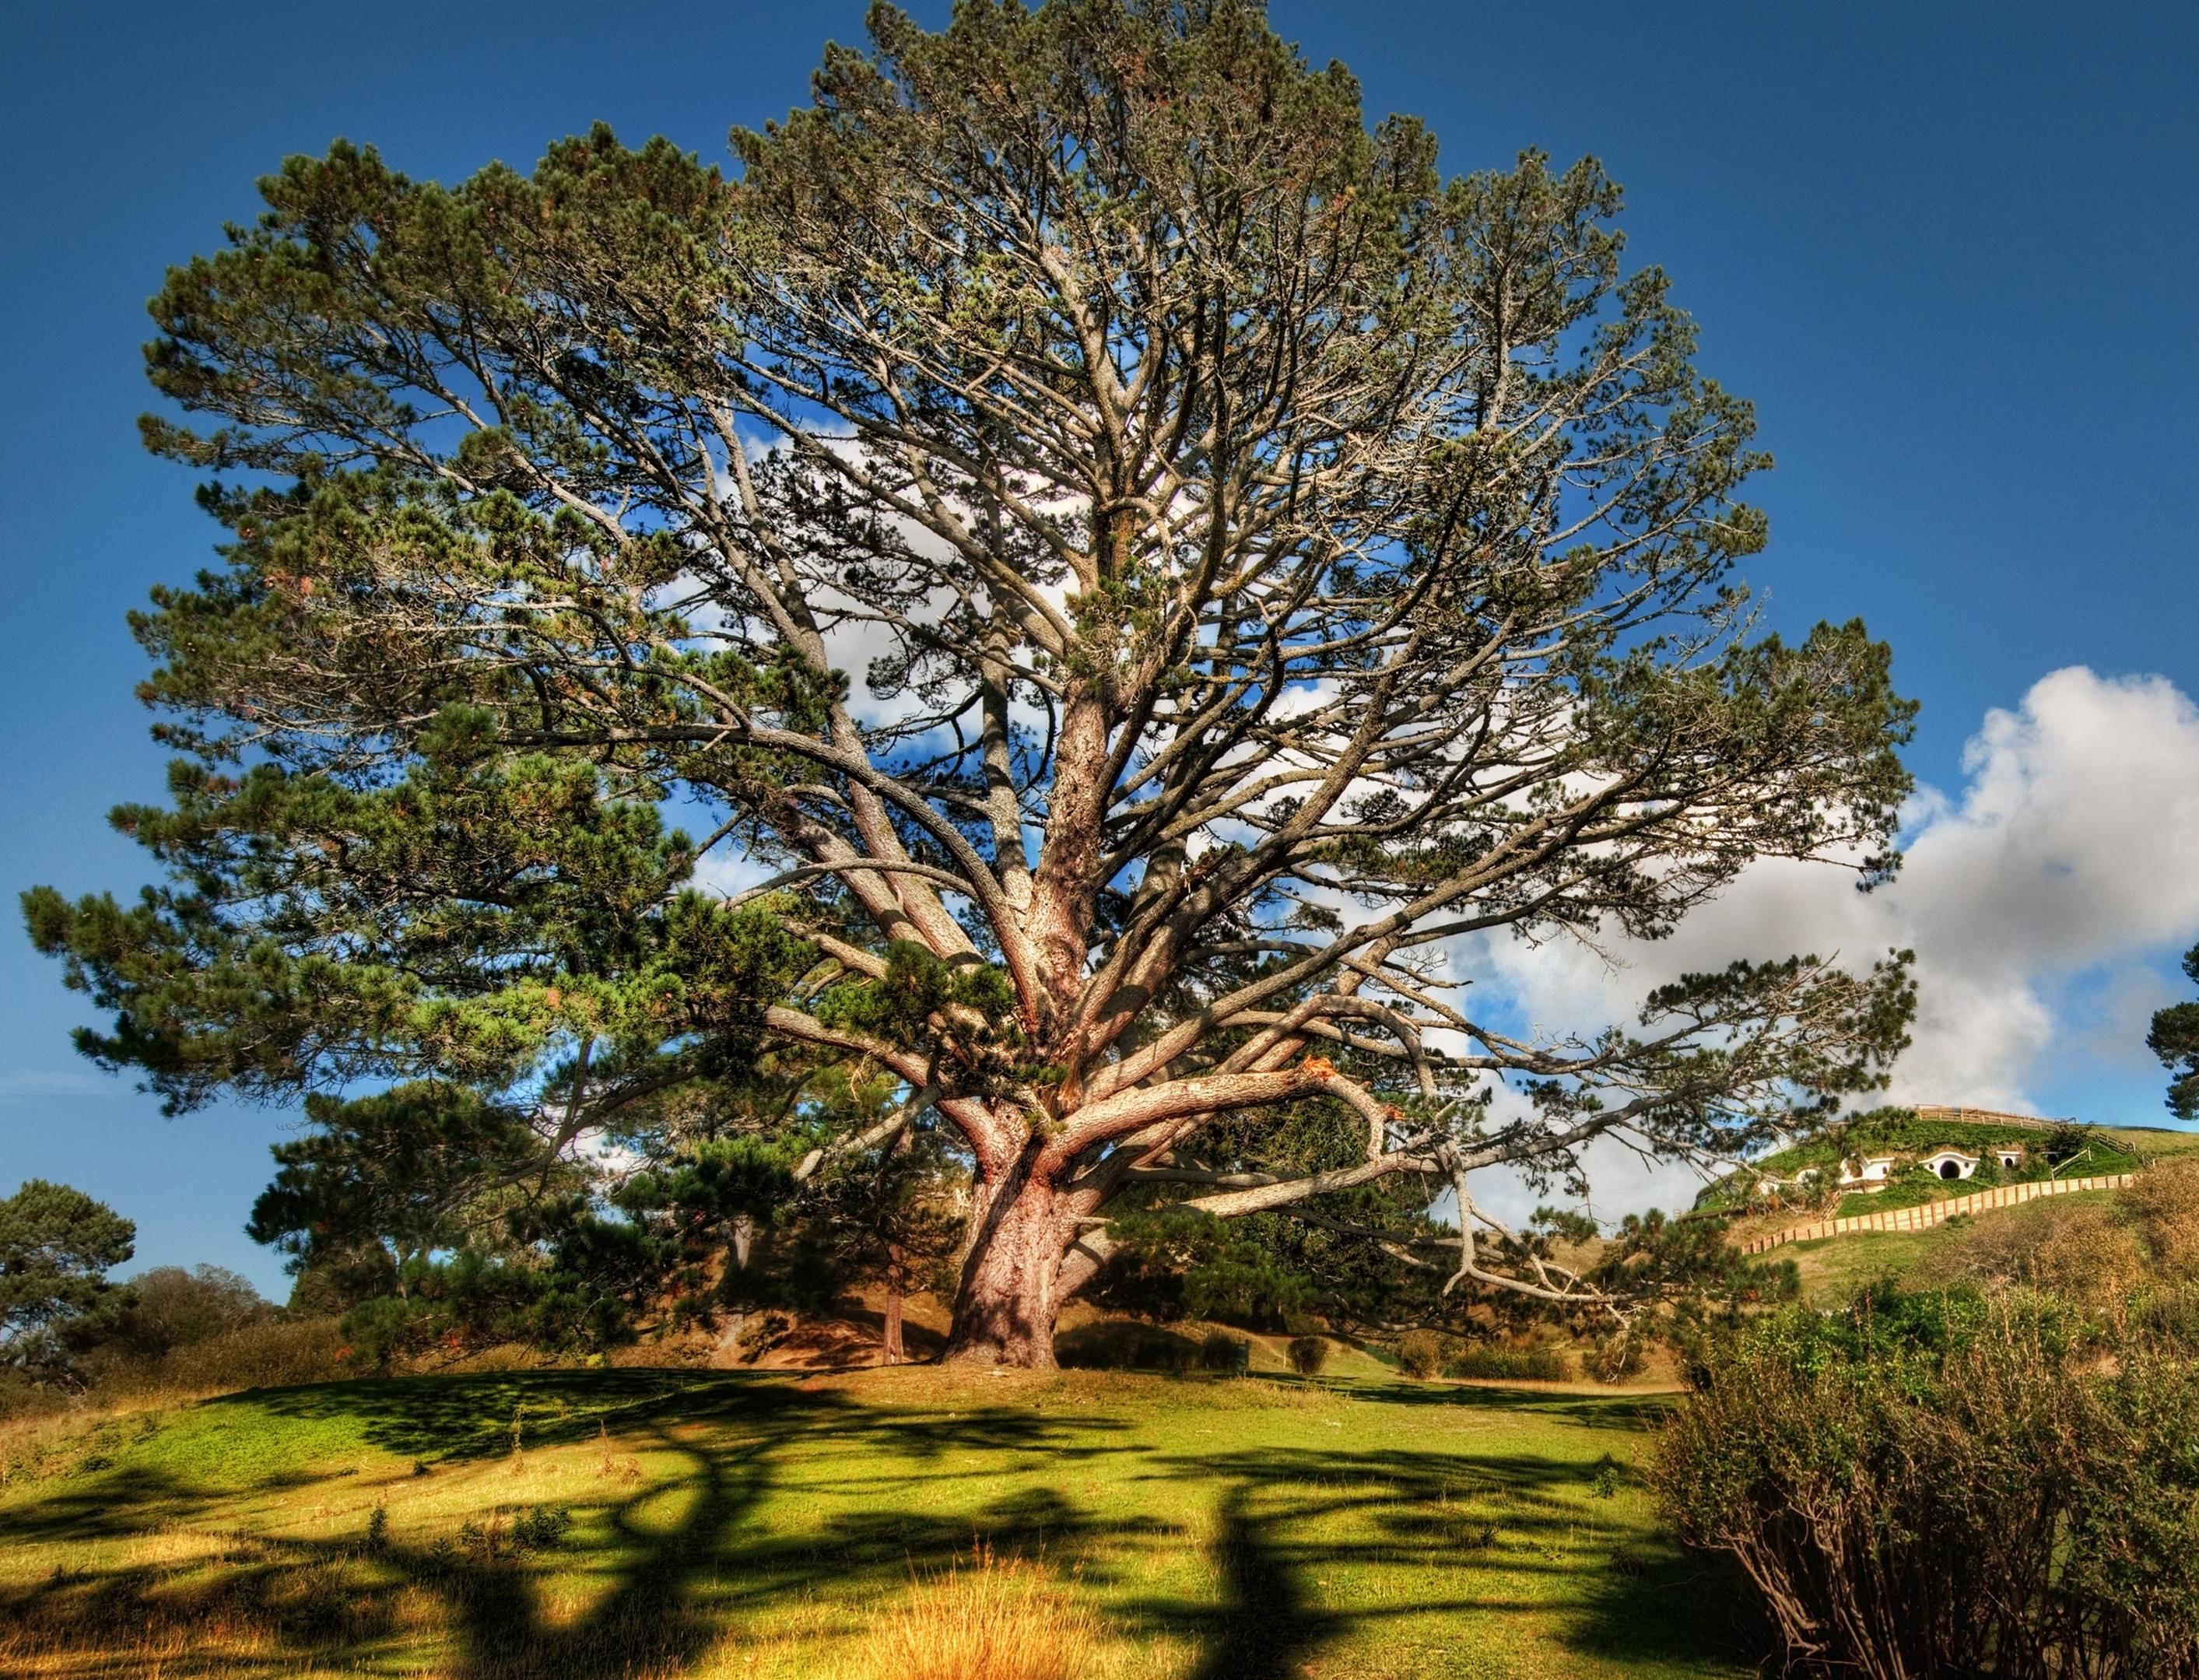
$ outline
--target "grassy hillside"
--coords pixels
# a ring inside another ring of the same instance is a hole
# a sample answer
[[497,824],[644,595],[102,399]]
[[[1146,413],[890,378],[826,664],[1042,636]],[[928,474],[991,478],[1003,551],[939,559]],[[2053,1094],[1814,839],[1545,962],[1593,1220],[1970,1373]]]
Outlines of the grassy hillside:
[[[1913,1165],[1898,1170],[1881,1191],[1849,1194],[1825,1211],[1838,1216],[1885,1210],[1948,1199],[2005,1183],[2060,1176],[2097,1176],[2134,1171],[2148,1163],[2199,1150],[2199,1135],[2162,1129],[2085,1127],[2055,1132],[1987,1123],[1918,1119],[1907,1110],[1884,1110],[1865,1115],[1761,1160],[1704,1188],[1694,1205],[1703,1210],[1729,1210],[1752,1199],[1760,1180],[1793,1180],[1808,1168],[1827,1180],[1837,1175],[1841,1159],[1882,1152],[1913,1158],[1949,1146],[1983,1159],[1971,1180],[1945,1181]],[[2011,1142],[2024,1146],[2026,1158],[2016,1169],[2003,1169],[1992,1155],[1997,1146]]]
[[1656,1399],[1356,1381],[1149,1378],[1099,1373],[991,1377],[906,1369],[822,1376],[621,1371],[414,1379],[274,1391],[13,1436],[0,1451],[0,1671],[28,1677],[440,1675],[470,1680],[609,1680],[609,1676],[884,1676],[925,1680],[891,1642],[896,1630],[968,1628],[988,1606],[1017,1662],[971,1671],[1007,1680],[1054,1675],[1223,1680],[1223,1677],[1702,1677],[1743,1674],[1732,1589],[1669,1549],[1632,1474]]
[[1799,1275],[1804,1301],[1813,1305],[1832,1306],[1849,1298],[1858,1289],[1885,1279],[1910,1288],[1942,1286],[1955,1276],[1958,1251],[1974,1232],[1991,1223],[2021,1223],[2039,1236],[2087,1209],[2106,1209],[2114,1205],[2115,1192],[2102,1189],[1955,1220],[1920,1231],[1861,1233],[1785,1245],[1775,1251],[1776,1257],[1794,1260]]

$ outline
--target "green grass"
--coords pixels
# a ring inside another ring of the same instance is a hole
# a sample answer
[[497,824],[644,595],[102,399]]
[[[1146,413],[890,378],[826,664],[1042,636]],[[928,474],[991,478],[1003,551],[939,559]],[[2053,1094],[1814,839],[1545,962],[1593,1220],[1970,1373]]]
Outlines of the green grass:
[[[1368,1380],[1181,1380],[1098,1373],[990,1377],[904,1368],[828,1378],[620,1371],[400,1380],[250,1393],[1,1449],[0,1671],[25,1676],[419,1674],[477,1680],[872,1674],[864,1629],[906,1611],[982,1549],[1036,1568],[1103,1630],[1081,1673],[1163,1680],[1283,1677],[1712,1677],[1750,1673],[1731,1581],[1671,1549],[1634,1473],[1659,1399]],[[551,1543],[515,1551],[513,1523],[565,1510],[572,1525]]]
[[1957,1219],[1919,1231],[1859,1233],[1793,1243],[1773,1251],[1773,1258],[1792,1258],[1799,1269],[1804,1301],[1820,1307],[1837,1304],[1866,1285],[1887,1278],[1906,1287],[1928,1287],[1946,1281],[1945,1257],[1976,1222],[2022,1216],[2027,1210],[2049,1209],[2057,1213],[2085,1205],[2111,1205],[2116,1194],[2112,1189],[2083,1192]]
[[1842,1198],[1834,1210],[1833,1216],[1845,1218],[1922,1205],[1938,1200],[1952,1199],[1959,1184],[1963,1194],[1982,1187],[1961,1180],[1950,1184],[1922,1170],[1912,1168],[1896,1174],[1880,1190],[1852,1193]]
[[[1919,1121],[1906,1111],[1889,1110],[1859,1117],[1844,1127],[1754,1161],[1749,1168],[1705,1187],[1694,1205],[1706,1210],[1733,1207],[1762,1178],[1794,1179],[1805,1167],[1836,1174],[1842,1158],[1881,1152],[1915,1156],[1949,1145],[1986,1161],[1972,1180],[1943,1181],[1914,1168],[1900,1170],[1884,1191],[1843,1197],[1835,1217],[1883,1210],[1969,1193],[1997,1184],[2043,1179],[2053,1175],[2042,1151],[2051,1134],[2032,1129],[1974,1123]],[[2106,1175],[2136,1170],[2147,1163],[2199,1151],[2199,1130],[2101,1126],[2084,1129],[2090,1153],[2062,1168],[2062,1176]],[[2025,1146],[2028,1154],[2023,1165],[2013,1170],[2002,1170],[1992,1158],[1992,1149],[2007,1141]]]
[[1868,1233],[1794,1243],[1776,1251],[1778,1257],[1792,1257],[1799,1271],[1804,1301],[1815,1305],[1833,1305],[1845,1300],[1865,1285],[1887,1278],[1909,1282],[1928,1269],[1930,1259],[1951,1240],[1951,1228],[1944,1225],[1917,1232]]

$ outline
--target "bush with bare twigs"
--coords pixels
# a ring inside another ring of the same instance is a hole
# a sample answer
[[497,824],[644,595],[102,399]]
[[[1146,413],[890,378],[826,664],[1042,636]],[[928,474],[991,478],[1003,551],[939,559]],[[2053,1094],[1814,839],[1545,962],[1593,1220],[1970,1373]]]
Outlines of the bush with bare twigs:
[[1753,1583],[1796,1670],[1887,1680],[1942,1674],[2184,1680],[2199,1674],[2199,1559],[2188,1538],[2199,1521],[2199,1362],[2190,1342],[2132,1327],[2128,1316],[2087,1321],[2068,1303],[2032,1293],[1942,1292],[1905,1297],[1879,1290],[1831,1319],[1797,1310],[1771,1315],[1703,1359],[1694,1392],[1666,1428],[1653,1473],[1665,1507],[1690,1543],[1732,1555]]
[[1319,1374],[1326,1368],[1332,1350],[1326,1338],[1314,1335],[1303,1335],[1294,1338],[1287,1345],[1286,1356],[1292,1370],[1303,1375],[1312,1376]]

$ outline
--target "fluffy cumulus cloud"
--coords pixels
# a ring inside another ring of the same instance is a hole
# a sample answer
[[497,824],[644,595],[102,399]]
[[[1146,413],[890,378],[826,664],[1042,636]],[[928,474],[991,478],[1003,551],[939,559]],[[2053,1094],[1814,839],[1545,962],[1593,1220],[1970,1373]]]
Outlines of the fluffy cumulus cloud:
[[[1578,945],[1493,941],[1461,956],[1462,967],[1506,994],[1523,1019],[1554,1032],[1625,1018],[1646,988],[1679,972],[1794,951],[1838,952],[1859,963],[1897,946],[1915,950],[1921,1005],[1913,1043],[1894,1070],[1894,1098],[2034,1110],[2034,1085],[2144,1062],[2144,1020],[2174,989],[2160,974],[2161,958],[2199,939],[2199,707],[2163,678],[2116,680],[2072,667],[2039,680],[2015,709],[1991,711],[1965,750],[1959,792],[1922,789],[1905,817],[1905,865],[1894,884],[1864,895],[1840,871],[1776,860],[1755,866],[1667,941],[1593,952]],[[1646,1178],[1614,1157],[1614,1203],[1687,1200],[1668,1172]]]
[[2135,1053],[2144,1014],[2160,1000],[2131,965],[2199,937],[2199,709],[2164,679],[2110,681],[2078,667],[2039,681],[2016,712],[1992,712],[1964,755],[1969,782],[1960,803],[1930,802],[1921,811],[1903,879],[1887,893],[1887,913],[1911,930],[1923,989],[1916,1043],[1899,1073],[1904,1091],[1977,1088],[2016,1101],[2050,1053],[2072,1057],[2110,1047],[2086,1043],[2086,1018],[2131,1023],[2131,1043],[2109,1053]]

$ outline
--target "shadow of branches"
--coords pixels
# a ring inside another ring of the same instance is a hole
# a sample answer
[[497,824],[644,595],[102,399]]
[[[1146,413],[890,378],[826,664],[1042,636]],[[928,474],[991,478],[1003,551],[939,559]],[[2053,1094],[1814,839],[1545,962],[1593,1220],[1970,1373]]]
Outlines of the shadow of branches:
[[[1192,1654],[1193,1680],[1283,1680],[1389,1618],[1552,1610],[1518,1584],[1538,1573],[1581,1576],[1560,1637],[1573,1649],[1624,1663],[1731,1651],[1731,1630],[1671,1607],[1686,1562],[1665,1553],[1614,1566],[1608,1535],[1581,1531],[1583,1467],[1531,1453],[1365,1448],[1165,1452],[1099,1409],[955,1403],[881,1404],[790,1376],[617,1371],[418,1379],[260,1393],[251,1403],[283,1418],[345,1420],[374,1445],[428,1469],[510,1455],[517,1427],[529,1450],[617,1437],[621,1450],[647,1455],[652,1473],[571,1501],[574,1527],[551,1554],[454,1544],[450,1534],[223,1535],[219,1567],[192,1572],[126,1561],[44,1580],[0,1598],[26,1650],[75,1653],[71,1676],[136,1673],[118,1630],[172,1638],[163,1673],[276,1677],[323,1654],[399,1654],[408,1641],[432,1636],[452,1680],[616,1680],[685,1671],[713,1649],[814,1602],[820,1582],[847,1624],[983,1542],[1000,1553],[1073,1562],[1127,1638],[1166,1638]],[[121,1468],[0,1514],[0,1539],[112,1539],[189,1522],[204,1492],[176,1476]],[[1138,1561],[1158,1546],[1203,1547],[1208,1591],[1143,1588]],[[1374,1599],[1329,1591],[1329,1578],[1351,1570],[1391,1570],[1413,1590]],[[1099,1460],[1135,1497],[1129,1511],[1070,1491]],[[225,1628],[250,1632],[224,1645],[185,1636]],[[790,1528],[774,1500],[793,1501],[811,1520]],[[999,1484],[970,1498],[973,1473]]]

